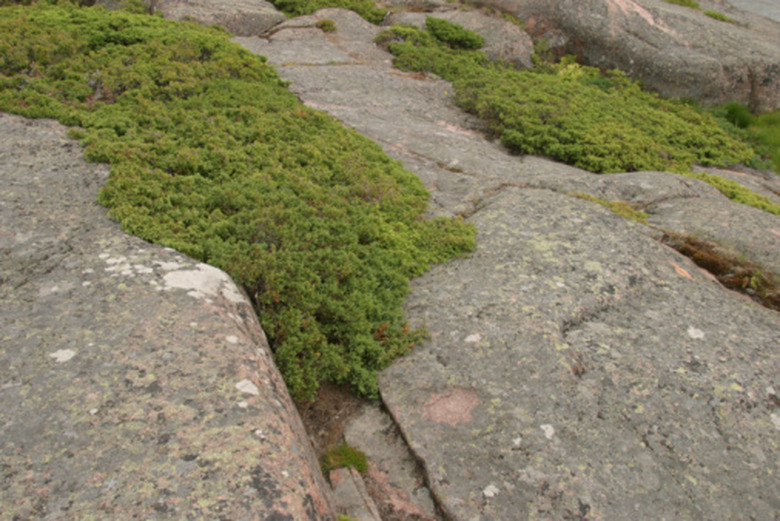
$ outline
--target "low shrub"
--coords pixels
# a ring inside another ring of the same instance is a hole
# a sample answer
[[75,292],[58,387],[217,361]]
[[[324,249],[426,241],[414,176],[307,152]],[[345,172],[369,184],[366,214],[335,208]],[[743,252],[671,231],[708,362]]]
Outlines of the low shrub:
[[145,15],[40,3],[30,7],[0,7],[0,109],[30,117],[51,117],[78,128],[71,133],[83,142],[88,160],[111,163],[111,174],[98,199],[126,231],[224,269],[254,298],[258,314],[290,391],[296,399],[313,399],[321,380],[349,383],[358,394],[377,397],[376,373],[420,340],[422,333],[408,330],[401,308],[411,278],[424,273],[432,263],[444,261],[474,248],[474,229],[452,219],[424,220],[428,194],[418,177],[402,168],[376,145],[327,115],[304,107],[265,61],[232,43],[222,30]]
[[466,49],[475,50],[481,48],[484,43],[484,38],[474,32],[463,27],[445,20],[432,17],[426,17],[426,28],[436,39],[454,49]]
[[334,32],[338,29],[334,21],[330,19],[320,19],[315,25],[324,32]]
[[375,3],[371,0],[269,0],[276,8],[291,17],[311,14],[323,8],[343,8],[352,10],[366,20],[374,24],[380,24],[387,14],[387,10],[376,7]]
[[456,103],[462,108],[483,118],[488,130],[513,152],[524,154],[541,154],[597,173],[645,170],[687,171],[694,162],[705,165],[725,165],[746,161],[754,155],[751,148],[725,131],[711,115],[683,102],[665,99],[642,90],[639,85],[619,71],[602,72],[567,60],[557,64],[542,64],[532,70],[517,70],[507,65],[489,61],[483,52],[456,46],[430,32],[410,27],[395,27],[380,35],[377,41],[384,44],[395,57],[394,64],[401,69],[434,73],[454,83]]

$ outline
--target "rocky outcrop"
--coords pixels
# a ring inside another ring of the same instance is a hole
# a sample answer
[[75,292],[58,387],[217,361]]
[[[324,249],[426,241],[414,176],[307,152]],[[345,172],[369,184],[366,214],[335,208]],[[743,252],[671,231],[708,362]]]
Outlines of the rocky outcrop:
[[[697,99],[707,104],[736,101],[750,105],[754,110],[765,111],[780,108],[780,24],[733,8],[724,2],[701,1],[701,11],[658,0],[564,0],[553,2],[546,0],[483,0],[479,3],[520,17],[534,40],[545,40],[552,51],[561,54],[575,54],[588,64],[605,68],[617,68],[642,81],[648,87],[670,97]],[[720,21],[703,14],[710,9],[722,12],[733,19],[734,23]]]
[[0,511],[4,519],[106,518],[117,519],[331,519],[330,497],[294,407],[272,359],[266,340],[250,303],[225,273],[175,252],[124,234],[94,200],[109,168],[86,163],[76,142],[65,137],[66,128],[54,122],[0,114],[0,331],[0,466],[3,478],[0,490]]
[[[305,104],[327,111],[374,140],[421,177],[432,193],[432,214],[464,216],[477,227],[477,249],[471,257],[436,267],[413,283],[406,310],[412,324],[426,326],[431,339],[382,373],[380,385],[383,401],[425,469],[431,489],[445,515],[453,519],[523,519],[534,516],[552,519],[741,518],[772,519],[780,507],[777,499],[779,451],[775,443],[780,424],[777,376],[780,372],[780,315],[725,289],[688,259],[658,241],[664,230],[699,234],[722,244],[736,243],[745,256],[776,272],[780,249],[780,218],[731,201],[701,181],[657,171],[600,176],[540,158],[512,156],[477,132],[480,124],[452,106],[450,84],[397,71],[371,41],[378,30],[348,12],[331,10],[313,15],[334,20],[338,30],[326,36],[311,23],[277,29],[269,39],[237,38],[244,47],[268,56]],[[624,220],[598,205],[569,195],[574,192],[639,202],[650,215],[648,226]],[[777,177],[711,169],[776,199]]]
[[[143,0],[149,7],[151,12],[158,13],[168,19],[193,21],[206,25],[220,25],[236,35],[246,36],[263,34],[273,26],[285,20],[286,16],[277,10],[271,3],[263,0]],[[112,9],[119,8],[122,3],[117,0],[97,0],[97,4]]]

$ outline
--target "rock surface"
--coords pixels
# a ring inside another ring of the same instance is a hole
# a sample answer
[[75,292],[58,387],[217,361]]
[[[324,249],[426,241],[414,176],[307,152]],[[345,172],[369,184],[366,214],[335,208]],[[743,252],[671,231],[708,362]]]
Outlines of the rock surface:
[[[478,229],[477,250],[471,257],[436,267],[415,282],[407,303],[408,318],[416,325],[425,324],[432,338],[381,375],[382,398],[423,467],[442,511],[453,519],[682,519],[774,518],[778,512],[780,404],[778,395],[780,315],[722,287],[687,259],[657,241],[664,229],[707,234],[724,245],[739,238],[744,254],[776,271],[780,218],[733,202],[700,181],[658,172],[599,176],[540,158],[511,156],[477,132],[478,123],[451,105],[449,84],[392,70],[389,57],[371,43],[377,29],[345,11],[330,10],[312,15],[307,23],[277,29],[269,39],[236,38],[246,48],[268,56],[303,101],[313,107],[326,110],[377,142],[422,178],[432,193],[432,214],[465,216]],[[621,219],[599,205],[566,195],[573,191],[640,202],[650,214],[650,227]],[[777,192],[777,178],[725,171],[743,184]],[[339,30],[327,35],[311,27],[318,17],[334,19]],[[693,214],[707,211],[696,225],[691,224]]]
[[242,519],[330,519],[331,500],[291,400],[273,362],[264,336],[248,300],[223,272],[121,232],[94,200],[108,167],[86,163],[76,142],[65,137],[66,129],[57,123],[0,114],[0,287],[0,513],[2,519],[152,519],[219,518]]
[[[271,3],[264,0],[144,0],[152,12],[162,14],[166,19],[177,20],[191,20],[206,25],[221,25],[234,34],[242,36],[258,35],[263,34],[277,24],[287,19],[285,15],[278,11]],[[122,2],[118,0],[97,0],[96,4],[112,9],[121,8]]]
[[[479,3],[513,14],[522,20],[533,39],[544,39],[557,54],[577,54],[588,64],[606,68],[618,68],[639,79],[648,87],[670,97],[693,98],[708,104],[738,101],[760,111],[780,109],[780,23],[735,9],[723,1],[700,0],[701,10],[675,5],[662,0],[564,0],[553,2],[546,0],[483,0]],[[704,14],[705,10],[715,10],[733,19],[735,24],[718,21]]]

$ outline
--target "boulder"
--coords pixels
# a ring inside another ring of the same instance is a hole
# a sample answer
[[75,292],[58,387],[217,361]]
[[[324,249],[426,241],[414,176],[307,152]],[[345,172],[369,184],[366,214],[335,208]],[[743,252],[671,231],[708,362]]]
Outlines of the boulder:
[[[701,11],[669,3],[663,0],[563,0],[552,2],[545,0],[481,0],[480,4],[513,14],[524,22],[528,31],[535,40],[544,40],[554,54],[575,54],[588,64],[604,68],[617,68],[640,80],[648,87],[666,96],[696,99],[708,105],[737,100],[758,111],[774,110],[780,106],[780,23],[735,9],[725,2],[701,1]],[[722,13],[733,19],[734,23],[720,21],[703,14],[708,8]]]
[[502,18],[488,15],[476,10],[450,10],[427,13],[411,12],[402,12],[389,15],[382,24],[388,26],[398,24],[414,25],[420,28],[425,28],[425,20],[427,16],[443,19],[471,30],[482,36],[485,41],[482,49],[490,59],[505,61],[521,68],[529,68],[533,66],[532,55],[534,51],[533,42],[528,34],[516,24]]
[[86,162],[76,141],[66,138],[67,128],[49,120],[29,120],[0,113],[0,337],[0,467],[3,473],[0,502],[3,519],[103,518],[110,519],[331,519],[331,500],[295,408],[274,365],[267,342],[249,301],[226,274],[176,252],[124,234],[95,201],[109,167]]
[[[152,12],[162,14],[165,18],[173,20],[190,20],[206,25],[221,25],[234,34],[244,36],[263,34],[277,24],[287,19],[285,15],[277,10],[271,3],[264,0],[144,0]],[[96,4],[112,9],[119,8],[122,3],[115,0],[97,0]]]

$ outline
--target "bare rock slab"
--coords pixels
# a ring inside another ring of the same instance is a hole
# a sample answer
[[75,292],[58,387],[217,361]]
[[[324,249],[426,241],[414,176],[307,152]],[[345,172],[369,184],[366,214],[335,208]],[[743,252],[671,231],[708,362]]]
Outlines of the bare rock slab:
[[[152,12],[161,14],[167,19],[185,21],[190,20],[205,25],[219,25],[224,27],[229,31],[240,36],[246,36],[263,34],[276,25],[286,20],[286,16],[275,8],[271,3],[263,0],[144,0]],[[122,2],[118,0],[97,0],[97,4],[112,9],[121,8]]]
[[0,287],[0,513],[2,519],[160,519],[331,519],[330,497],[286,388],[272,361],[267,343],[249,302],[225,273],[175,252],[124,234],[94,199],[107,173],[107,166],[86,163],[76,142],[65,137],[66,129],[57,123],[0,114]]
[[635,230],[637,225],[550,191],[506,188],[470,219],[479,229],[479,246],[473,257],[437,267],[415,282],[406,308],[411,321],[426,326],[432,339],[380,375],[382,398],[428,471],[433,492],[452,519],[506,519],[587,517],[591,519],[697,519],[750,517],[770,520],[780,508],[777,497],[780,419],[776,390],[780,364],[780,315],[724,290],[684,258]]

